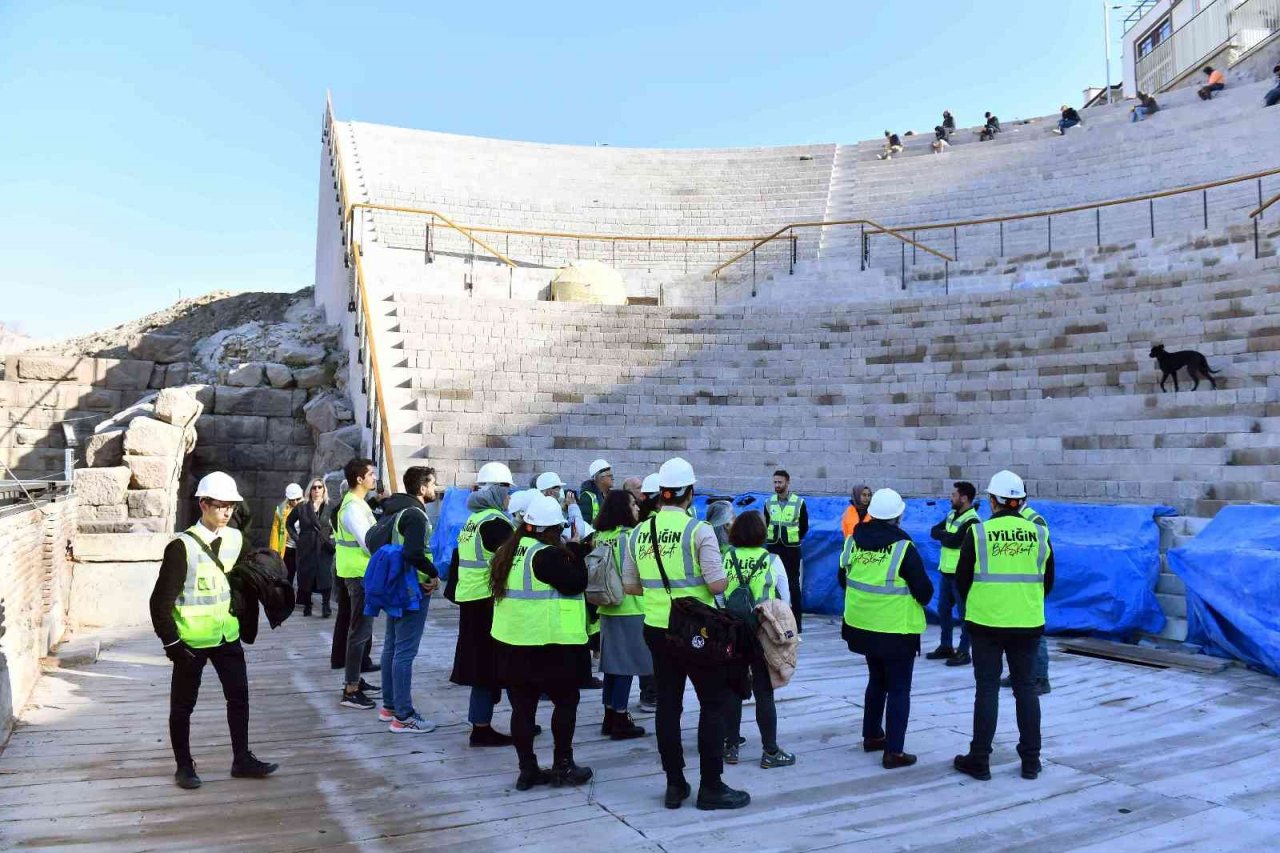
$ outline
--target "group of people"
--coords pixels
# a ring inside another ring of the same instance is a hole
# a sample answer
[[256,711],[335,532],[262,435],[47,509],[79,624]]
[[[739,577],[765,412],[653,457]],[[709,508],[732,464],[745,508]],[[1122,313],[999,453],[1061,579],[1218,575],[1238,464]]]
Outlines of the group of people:
[[[604,735],[619,741],[646,736],[628,709],[635,678],[650,681],[660,762],[666,775],[665,807],[678,808],[691,796],[680,733],[686,685],[691,681],[698,699],[699,809],[734,809],[749,805],[750,795],[723,783],[723,766],[740,760],[742,702],[754,694],[763,769],[788,767],[798,759],[778,745],[774,675],[758,648],[734,666],[695,667],[673,649],[669,632],[673,603],[687,597],[717,608],[747,588],[752,606],[772,600],[789,604],[801,630],[801,549],[809,527],[808,510],[785,469],[774,472],[773,492],[760,509],[738,512],[727,498],[708,503],[705,521],[692,511],[696,478],[688,461],[674,457],[654,473],[614,489],[610,464],[597,459],[582,490],[574,495],[552,471],[539,475],[531,489],[516,492],[510,467],[496,461],[483,465],[471,490],[444,592],[460,609],[451,681],[471,688],[468,713],[471,747],[514,747],[518,766],[516,789],[582,784],[594,774],[573,760],[580,690],[594,678],[590,637],[599,636]],[[431,597],[440,587],[426,506],[437,498],[435,471],[420,465],[404,471],[402,493],[371,501],[377,478],[374,461],[357,457],[344,467],[347,490],[334,514],[328,516],[322,499],[291,488],[276,515],[287,531],[271,540],[301,576],[307,509],[331,529],[339,608],[332,664],[343,669],[342,707],[376,711],[394,733],[428,733],[436,727],[413,707],[412,670]],[[1047,524],[1028,506],[1022,480],[1003,470],[988,484],[989,520],[977,516],[973,484],[956,482],[950,512],[931,531],[941,545],[943,642],[926,658],[974,668],[976,686],[973,739],[953,767],[977,779],[988,779],[1003,660],[1007,659],[1016,704],[1023,777],[1040,773],[1039,694],[1037,661],[1043,647],[1044,597],[1053,587],[1054,562]],[[907,505],[895,491],[859,485],[840,523],[845,536],[837,578],[844,591],[843,636],[851,652],[864,656],[868,668],[861,745],[890,770],[917,762],[906,748],[912,674],[934,589],[916,546],[900,526]],[[263,777],[277,768],[249,752],[247,678],[225,575],[240,554],[244,539],[227,524],[240,496],[230,476],[215,472],[196,488],[202,519],[170,543],[151,602],[153,623],[174,666],[169,729],[181,788],[200,785],[188,744],[190,719],[204,661],[212,661],[223,684],[232,736],[234,776]],[[419,594],[411,607],[388,609],[380,665],[369,659],[374,617],[365,613],[369,532],[375,525],[385,525]],[[622,600],[596,608],[583,597],[600,565],[619,576]],[[543,768],[535,750],[537,706],[544,699],[552,703],[553,762]],[[495,730],[492,717],[504,690],[511,705],[510,735]],[[959,647],[953,648],[953,603],[961,614]],[[381,688],[362,676],[380,670]]]
[[[934,138],[930,144],[931,150],[934,154],[941,154],[950,146],[952,137],[956,131],[956,124],[953,114],[948,110],[943,110],[941,123],[934,126]],[[883,150],[876,156],[882,160],[890,160],[904,149],[900,135],[885,130]],[[984,123],[977,133],[978,141],[990,141],[1001,131],[1000,121],[992,112],[988,111],[984,113]],[[905,136],[912,136],[914,132],[907,132]]]

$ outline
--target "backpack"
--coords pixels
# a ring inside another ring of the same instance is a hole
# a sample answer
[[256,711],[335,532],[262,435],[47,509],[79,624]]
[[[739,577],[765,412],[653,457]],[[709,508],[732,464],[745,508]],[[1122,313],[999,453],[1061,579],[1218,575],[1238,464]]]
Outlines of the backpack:
[[617,564],[615,552],[615,543],[604,542],[594,547],[585,559],[588,577],[585,598],[586,602],[598,606],[611,606],[619,604],[625,599],[620,570]]
[[404,558],[403,547],[394,543],[381,547],[371,556],[363,580],[365,595],[364,615],[371,617],[377,616],[384,609],[389,617],[400,618],[406,612],[420,609],[423,596],[416,574]]
[[402,513],[398,512],[390,515],[382,515],[373,526],[366,531],[365,538],[365,547],[371,556],[383,547],[392,543],[395,528]]
[[749,578],[744,578],[739,565],[734,565],[734,571],[738,585],[725,600],[725,610],[735,617],[745,622],[753,635],[759,627],[758,618],[755,612],[755,607],[759,603],[751,593],[749,582],[754,573]]

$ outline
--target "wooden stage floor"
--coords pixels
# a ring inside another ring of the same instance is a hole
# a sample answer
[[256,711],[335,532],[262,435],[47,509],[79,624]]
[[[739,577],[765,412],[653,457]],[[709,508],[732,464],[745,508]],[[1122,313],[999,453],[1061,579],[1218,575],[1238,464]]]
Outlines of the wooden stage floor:
[[[192,741],[204,787],[192,793],[174,787],[166,727],[169,667],[149,629],[113,634],[94,666],[46,672],[0,760],[0,848],[110,850],[564,850],[582,843],[580,850],[856,850],[1039,851],[1272,850],[1280,848],[1280,681],[1238,669],[1207,676],[1052,653],[1053,693],[1043,699],[1046,770],[1036,782],[1019,778],[1011,695],[1005,691],[991,783],[976,782],[951,770],[951,757],[967,748],[973,685],[971,671],[919,659],[907,748],[921,756],[916,767],[886,772],[859,748],[864,666],[843,645],[834,619],[810,618],[796,681],[778,694],[781,745],[799,755],[796,767],[765,771],[749,760],[726,771],[727,782],[752,792],[752,806],[732,813],[662,808],[663,780],[652,735],[619,744],[601,738],[599,693],[584,693],[576,742],[577,760],[595,769],[593,786],[515,792],[515,752],[467,747],[467,690],[447,683],[457,621],[451,604],[433,603],[415,673],[416,707],[441,727],[430,735],[393,735],[370,713],[338,707],[338,677],[326,665],[331,621],[296,617],[249,648],[253,748],[261,758],[281,762],[281,771],[266,781],[230,779],[228,739],[216,675],[207,667]],[[696,785],[695,714],[686,711],[684,726],[691,781]],[[744,712],[745,758],[759,756],[750,704]],[[549,733],[539,739],[544,764],[550,761]],[[505,731],[505,702],[496,719]]]

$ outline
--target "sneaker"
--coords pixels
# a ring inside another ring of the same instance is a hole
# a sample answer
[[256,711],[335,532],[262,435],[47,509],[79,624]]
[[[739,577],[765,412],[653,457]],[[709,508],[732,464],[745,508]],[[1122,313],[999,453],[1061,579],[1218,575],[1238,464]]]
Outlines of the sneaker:
[[696,807],[701,810],[727,810],[743,808],[750,803],[750,796],[747,792],[733,789],[721,782],[713,786],[701,785],[698,792],[696,803]]
[[885,769],[894,769],[914,765],[917,761],[917,756],[913,754],[903,753],[891,753],[886,751],[882,757],[882,767]]
[[945,666],[954,667],[966,666],[971,664],[971,655],[966,651],[961,651],[956,653],[946,660]]
[[740,759],[739,752],[741,747],[736,743],[726,743],[723,752],[723,760],[724,764],[733,765],[737,765]]
[[967,754],[954,756],[953,765],[954,769],[981,781],[989,781],[991,777],[988,761],[978,760]]
[[231,769],[231,776],[235,778],[264,778],[275,772],[278,768],[279,764],[261,761],[250,752],[243,756],[235,759]]
[[362,691],[358,690],[349,693],[344,690],[340,705],[344,707],[363,710],[373,709],[377,706],[375,702],[367,697]]
[[380,706],[378,712],[378,718],[380,722],[389,723],[396,719],[396,716],[393,710],[384,706]]
[[1034,682],[1035,691],[1037,695],[1045,695],[1051,693],[1051,685],[1048,679],[1036,679]]
[[379,685],[370,684],[362,678],[359,680],[359,690],[367,695],[378,695],[382,692]]
[[772,753],[767,751],[763,752],[760,762],[760,767],[764,769],[770,769],[795,765],[796,759],[796,755],[785,752],[780,748]]
[[947,659],[953,656],[955,652],[951,647],[939,646],[937,649],[925,655],[926,659],[933,660]]
[[429,733],[435,730],[436,723],[425,719],[415,713],[405,720],[394,718],[389,725],[389,731],[393,733]]
[[639,713],[651,714],[656,713],[657,708],[656,701],[642,696],[638,703],[637,709]]
[[510,736],[496,731],[490,726],[474,726],[470,734],[469,743],[470,747],[508,747],[513,745],[513,740]]
[[202,786],[202,781],[197,774],[194,763],[187,765],[179,765],[174,775],[176,784],[181,788],[187,790],[192,790],[197,789]]

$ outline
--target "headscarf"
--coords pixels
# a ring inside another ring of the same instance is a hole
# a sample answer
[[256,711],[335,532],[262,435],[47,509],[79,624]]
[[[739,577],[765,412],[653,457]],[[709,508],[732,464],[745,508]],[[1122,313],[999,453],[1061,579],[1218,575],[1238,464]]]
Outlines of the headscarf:
[[863,503],[861,497],[863,491],[870,488],[868,484],[860,483],[855,486],[851,495],[853,503],[859,514],[859,518],[865,518],[870,503]]
[[468,496],[466,507],[472,513],[491,508],[505,513],[504,504],[509,492],[509,487],[505,485],[488,485],[473,492]]

